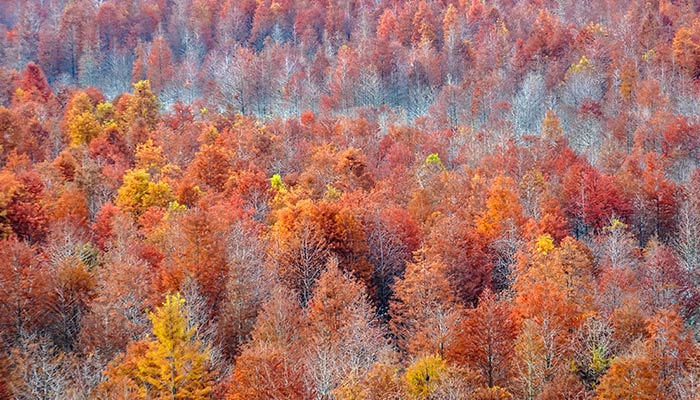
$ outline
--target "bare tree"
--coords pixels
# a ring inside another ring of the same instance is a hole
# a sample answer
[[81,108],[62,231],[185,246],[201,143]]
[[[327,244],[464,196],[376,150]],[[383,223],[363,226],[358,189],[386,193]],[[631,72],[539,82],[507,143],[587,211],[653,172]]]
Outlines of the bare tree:
[[512,109],[511,109],[513,125],[515,129],[516,138],[519,138],[526,134],[535,134],[539,132],[542,119],[544,118],[545,106],[545,85],[544,78],[539,74],[535,73],[531,73],[526,76],[512,102]]
[[[700,191],[697,187],[690,190],[681,204],[678,214],[678,230],[674,242],[679,257],[682,265],[695,285],[700,284]],[[689,183],[690,187],[694,183]],[[693,180],[697,182],[698,178]]]

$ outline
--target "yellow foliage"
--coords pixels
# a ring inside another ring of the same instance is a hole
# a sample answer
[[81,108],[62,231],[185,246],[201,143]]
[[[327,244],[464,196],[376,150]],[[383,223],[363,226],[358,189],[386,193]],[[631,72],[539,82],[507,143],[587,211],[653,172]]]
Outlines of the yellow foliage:
[[78,146],[89,143],[91,140],[99,135],[101,131],[101,127],[94,115],[90,112],[84,112],[71,118],[68,123],[68,129],[71,140],[71,146]]
[[98,120],[103,124],[113,120],[115,112],[113,104],[110,102],[102,102],[97,105],[96,109],[95,114]]
[[418,359],[411,364],[407,369],[405,376],[405,380],[409,396],[414,399],[427,399],[438,387],[442,379],[447,372],[447,366],[445,361],[438,355],[429,355]]
[[158,173],[162,167],[166,164],[166,160],[163,154],[163,149],[159,146],[155,146],[151,138],[147,140],[147,141],[141,144],[137,145],[135,154],[136,162],[136,168],[146,170],[151,174]]
[[428,166],[432,166],[432,165],[436,166],[441,170],[445,170],[445,168],[441,160],[441,159],[437,153],[432,153],[426,157],[425,164]]
[[126,112],[122,116],[122,121],[126,127],[136,124],[143,125],[146,129],[151,130],[156,128],[159,117],[159,107],[157,98],[151,88],[149,81],[145,80],[134,83],[134,94],[126,99],[128,100]]
[[477,228],[478,232],[490,238],[494,238],[508,229],[513,228],[518,228],[522,222],[522,208],[517,193],[512,189],[515,185],[511,177],[499,176],[494,179],[486,200],[486,208],[482,214],[477,219]]
[[185,309],[185,299],[178,294],[167,296],[164,303],[148,316],[152,324],[153,339],[138,342],[130,346],[126,356],[121,363],[110,367],[106,374],[110,380],[103,385],[109,396],[119,395],[115,391],[123,392],[125,387],[129,389],[129,398],[144,399],[170,399],[195,400],[211,398],[212,386],[212,378],[209,366],[210,360],[210,352],[196,337],[196,327],[189,327]]
[[72,146],[80,146],[88,143],[94,138],[98,136],[102,131],[102,127],[94,113],[94,107],[88,95],[84,92],[79,92],[71,99],[65,117],[66,125],[69,137],[70,137]]
[[607,226],[603,229],[606,231],[624,230],[627,229],[628,225],[624,223],[617,218],[613,218],[609,226]]
[[637,73],[636,69],[632,63],[628,63],[623,66],[621,72],[621,81],[619,90],[621,95],[623,99],[627,100],[631,99],[634,88],[635,82],[637,78]]
[[554,249],[555,247],[553,238],[549,234],[540,235],[537,239],[536,244],[536,249],[538,253],[545,255]]
[[334,201],[338,199],[342,196],[342,192],[338,189],[336,188],[332,185],[328,184],[327,186],[326,184],[326,190],[324,194],[324,200],[329,201]]
[[164,182],[153,182],[149,173],[142,169],[129,170],[124,176],[123,184],[118,191],[116,201],[116,205],[122,209],[135,215],[141,215],[148,207],[166,207],[173,199],[172,191],[168,184]]
[[578,62],[578,63],[571,65],[567,71],[566,76],[568,77],[574,74],[581,74],[591,72],[595,69],[585,55],[582,55]]
[[504,21],[499,18],[495,23],[494,27],[497,33],[505,37],[509,34],[509,31]]
[[607,35],[607,31],[605,27],[601,24],[599,23],[589,22],[589,23],[586,28],[587,31],[591,33]]
[[563,136],[563,130],[560,125],[559,120],[555,112],[551,110],[547,110],[545,117],[542,123],[542,129],[541,136],[546,139],[553,140],[557,140]]

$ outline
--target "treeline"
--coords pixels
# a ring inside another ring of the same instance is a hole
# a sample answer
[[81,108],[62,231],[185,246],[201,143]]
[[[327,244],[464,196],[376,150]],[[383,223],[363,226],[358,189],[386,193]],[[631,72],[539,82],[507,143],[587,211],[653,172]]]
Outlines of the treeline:
[[629,121],[621,115],[644,113],[640,108],[657,105],[659,94],[670,102],[662,107],[687,117],[697,113],[698,106],[692,83],[700,72],[700,25],[695,21],[698,6],[692,1],[632,1],[598,0],[583,5],[576,1],[446,1],[172,0],[166,1],[8,0],[1,21],[0,47],[4,68],[20,70],[30,61],[40,65],[52,85],[59,87],[75,85],[98,87],[111,98],[130,89],[130,84],[146,78],[168,109],[179,99],[189,104],[198,100],[211,109],[224,110],[228,107],[260,117],[297,116],[306,111],[344,113],[367,107],[385,107],[396,110],[406,122],[429,114],[439,128],[465,127],[515,133],[516,137],[537,132],[546,109],[554,109],[576,139],[570,142],[578,148],[603,146],[608,130],[635,131],[639,121]]

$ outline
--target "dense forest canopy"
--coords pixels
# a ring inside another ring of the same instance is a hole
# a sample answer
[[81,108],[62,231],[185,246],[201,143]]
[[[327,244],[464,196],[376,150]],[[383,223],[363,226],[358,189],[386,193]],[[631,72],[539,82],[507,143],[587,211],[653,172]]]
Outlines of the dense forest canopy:
[[700,2],[696,0],[69,0],[0,0],[0,399],[422,399],[672,399],[700,399]]

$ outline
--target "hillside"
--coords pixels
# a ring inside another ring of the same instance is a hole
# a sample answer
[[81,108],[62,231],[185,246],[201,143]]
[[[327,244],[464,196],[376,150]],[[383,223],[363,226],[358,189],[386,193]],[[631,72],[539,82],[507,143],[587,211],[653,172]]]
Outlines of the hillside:
[[700,399],[700,3],[696,1],[540,0],[0,0],[0,399],[434,399]]

